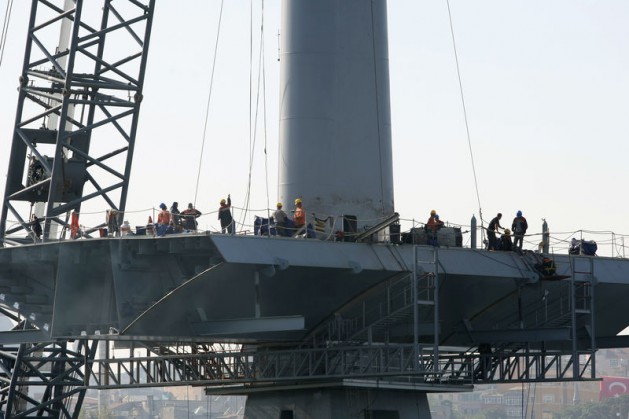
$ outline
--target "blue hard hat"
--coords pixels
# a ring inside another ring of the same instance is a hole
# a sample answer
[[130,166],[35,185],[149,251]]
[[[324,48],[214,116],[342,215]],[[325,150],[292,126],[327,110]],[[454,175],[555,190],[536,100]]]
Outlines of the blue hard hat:
[[522,216],[522,211],[518,210],[517,213],[517,215],[518,217]]
[[165,209],[168,207],[163,203],[161,203],[160,206],[161,209]]

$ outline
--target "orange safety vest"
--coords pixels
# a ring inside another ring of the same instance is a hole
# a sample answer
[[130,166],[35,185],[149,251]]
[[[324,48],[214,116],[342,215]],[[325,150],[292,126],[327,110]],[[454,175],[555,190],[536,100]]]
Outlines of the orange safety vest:
[[426,224],[426,227],[431,230],[432,230],[433,233],[436,232],[437,226],[435,218],[432,215],[428,220]]
[[158,213],[158,217],[157,222],[159,224],[166,224],[166,225],[170,223],[170,212],[166,210],[163,210]]
[[294,217],[294,221],[296,226],[301,226],[305,224],[305,212],[303,208],[304,207],[297,207],[295,210]]

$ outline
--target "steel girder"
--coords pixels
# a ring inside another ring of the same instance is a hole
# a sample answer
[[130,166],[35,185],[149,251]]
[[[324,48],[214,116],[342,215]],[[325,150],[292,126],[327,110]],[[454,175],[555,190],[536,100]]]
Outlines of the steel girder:
[[[372,379],[382,381],[421,385],[468,385],[476,383],[507,383],[571,381],[596,379],[593,367],[594,351],[581,351],[574,359],[572,351],[537,351],[521,350],[510,353],[505,352],[482,353],[478,351],[460,352],[441,350],[435,366],[433,347],[408,344],[392,344],[332,345],[325,347],[280,348],[242,347],[236,345],[202,344],[189,343],[176,345],[132,342],[127,352],[95,359],[90,369],[89,387],[95,389],[184,385],[206,385],[208,392],[242,394],[261,388],[279,387],[292,383],[299,385],[340,382],[347,379]],[[102,344],[112,347],[110,343],[103,339]],[[576,365],[577,375],[572,375]]]
[[70,224],[70,211],[80,212],[85,201],[94,200],[99,209],[111,208],[120,212],[124,212],[137,129],[155,0],[102,1],[64,0],[32,0],[32,4],[22,70],[19,81],[19,92],[7,180],[0,219],[0,243],[38,241],[33,231],[33,206],[39,203],[39,216],[43,223],[43,240],[52,239],[59,227],[62,235]]

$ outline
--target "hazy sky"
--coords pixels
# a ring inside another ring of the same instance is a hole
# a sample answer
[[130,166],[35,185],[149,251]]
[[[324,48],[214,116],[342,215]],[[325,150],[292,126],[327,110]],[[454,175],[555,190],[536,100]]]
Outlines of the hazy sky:
[[[504,213],[503,225],[508,225],[519,208],[529,220],[529,233],[541,233],[542,217],[549,222],[555,252],[565,252],[566,244],[557,241],[581,236],[579,230],[609,232],[605,234],[583,233],[584,238],[597,240],[602,254],[611,254],[612,230],[620,246],[623,234],[629,234],[625,181],[629,178],[629,2],[622,0],[488,1],[450,0],[483,218],[486,224],[498,211]],[[157,3],[127,209],[140,211],[127,215],[132,225],[145,224],[149,212],[142,210],[177,200],[183,208],[198,193],[197,206],[202,212],[216,211],[220,199],[230,193],[236,207],[244,207],[249,175],[250,125],[250,0],[229,0],[225,2],[199,189],[195,190],[220,1],[185,1]],[[425,222],[431,209],[435,208],[443,220],[467,226],[472,215],[480,216],[445,1],[389,0],[389,39],[395,195],[395,207],[403,219]],[[264,13],[266,94],[259,97],[266,103],[266,126],[262,107],[259,111],[252,174],[250,209],[261,210],[274,205],[277,198],[278,91],[279,68],[277,35],[280,31],[280,0],[266,0]],[[0,143],[6,152],[0,157],[0,172],[6,175],[8,158],[30,2],[14,2],[5,54],[0,71]],[[253,72],[257,75],[260,1],[255,0]],[[199,218],[201,228],[216,229],[218,225],[215,213]],[[531,237],[526,247],[534,248],[540,237]],[[254,81],[253,103],[258,91]]]

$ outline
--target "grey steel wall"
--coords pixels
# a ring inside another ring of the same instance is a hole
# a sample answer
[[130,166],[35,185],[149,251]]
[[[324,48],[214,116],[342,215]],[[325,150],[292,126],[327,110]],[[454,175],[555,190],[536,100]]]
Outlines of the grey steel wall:
[[394,213],[393,188],[386,0],[284,0],[281,37],[280,130],[280,199],[289,210],[295,198],[302,196],[308,215],[315,212],[319,218],[334,215],[350,214],[359,217],[359,226],[373,225],[374,220]]

